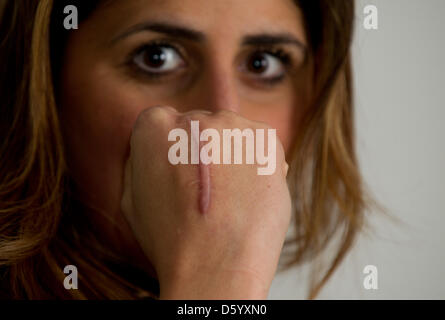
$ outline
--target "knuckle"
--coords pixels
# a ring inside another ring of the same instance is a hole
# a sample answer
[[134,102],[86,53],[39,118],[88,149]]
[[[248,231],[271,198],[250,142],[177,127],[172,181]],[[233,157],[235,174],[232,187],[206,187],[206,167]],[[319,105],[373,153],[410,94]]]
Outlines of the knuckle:
[[139,114],[134,123],[132,132],[131,136],[131,140],[133,140],[135,136],[143,136],[152,135],[161,132],[165,131],[170,125],[172,120],[175,116],[176,110],[170,107],[153,106],[145,109]]
[[220,109],[215,113],[216,117],[219,117],[228,119],[232,120],[237,117],[237,113],[234,112],[226,109]]
[[134,127],[135,129],[147,125],[154,125],[166,122],[175,110],[171,107],[157,106],[153,106],[143,110],[136,119]]
[[190,123],[192,121],[197,121],[201,122],[205,121],[208,117],[208,113],[202,110],[194,110],[183,113],[181,113],[178,117],[177,122],[183,124],[187,127]]
[[[260,129],[271,130],[276,129],[273,127],[269,124],[265,122],[257,122],[258,126]],[[278,141],[277,142],[278,144]]]

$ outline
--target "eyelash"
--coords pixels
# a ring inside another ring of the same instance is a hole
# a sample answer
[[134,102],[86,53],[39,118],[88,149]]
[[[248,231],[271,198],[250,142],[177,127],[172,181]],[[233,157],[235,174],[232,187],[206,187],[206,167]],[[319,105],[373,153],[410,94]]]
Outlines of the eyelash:
[[134,60],[136,56],[140,54],[145,50],[151,47],[156,46],[169,48],[174,49],[183,60],[185,60],[183,52],[179,47],[175,45],[168,41],[162,40],[154,40],[140,46],[131,52],[126,60],[126,65],[130,66],[131,69],[137,73],[137,74],[149,79],[158,79],[166,76],[168,74],[156,73],[151,73],[143,70],[135,64]]
[[[256,50],[252,52],[252,54],[257,53],[263,53],[271,55],[279,59],[284,66],[286,70],[286,73],[288,73],[290,69],[291,69],[293,65],[292,58],[290,54],[280,47],[273,46],[273,45],[269,46],[263,45],[265,46],[259,46]],[[262,79],[261,81],[267,85],[271,86],[278,83],[283,80],[283,79],[286,75],[285,73],[284,75],[279,77],[267,79]]]
[[[184,51],[181,47],[177,46],[170,41],[162,40],[154,40],[140,46],[129,54],[126,64],[130,66],[137,74],[149,79],[150,80],[156,80],[168,76],[168,73],[153,73],[143,70],[135,64],[134,60],[136,56],[151,47],[156,46],[174,49],[183,60],[186,61]],[[253,50],[249,55],[249,56],[256,53],[268,54],[279,59],[286,69],[287,74],[294,64],[291,55],[282,48],[274,45],[260,45]],[[284,75],[276,78],[266,79],[260,80],[267,85],[273,85],[281,81],[286,75],[285,73]]]

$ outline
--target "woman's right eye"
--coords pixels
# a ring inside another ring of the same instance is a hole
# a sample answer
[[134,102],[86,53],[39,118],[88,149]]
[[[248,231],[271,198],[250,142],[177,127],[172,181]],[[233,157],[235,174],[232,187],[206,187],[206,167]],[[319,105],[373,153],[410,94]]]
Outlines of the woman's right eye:
[[185,63],[179,52],[173,47],[169,45],[152,44],[145,46],[141,49],[136,54],[133,59],[134,64],[146,73],[159,75],[171,73],[185,65]]

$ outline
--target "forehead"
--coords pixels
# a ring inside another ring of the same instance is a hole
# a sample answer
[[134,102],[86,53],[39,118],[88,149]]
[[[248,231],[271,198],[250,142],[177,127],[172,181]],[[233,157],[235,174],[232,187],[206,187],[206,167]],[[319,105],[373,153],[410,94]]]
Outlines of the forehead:
[[272,32],[291,32],[297,37],[304,41],[305,35],[303,28],[303,18],[300,10],[293,0],[124,0],[110,0],[105,2],[93,16],[110,27],[122,29],[149,20],[172,22],[192,27],[203,32],[230,35],[241,33]]

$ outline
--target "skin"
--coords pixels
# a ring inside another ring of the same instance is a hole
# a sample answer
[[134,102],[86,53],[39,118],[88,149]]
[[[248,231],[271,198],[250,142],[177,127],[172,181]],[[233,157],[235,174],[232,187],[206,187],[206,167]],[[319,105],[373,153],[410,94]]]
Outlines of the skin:
[[200,189],[199,196],[199,209],[202,214],[207,214],[211,199],[211,189],[212,187],[211,182],[211,178],[209,166],[201,162],[199,164],[199,185]]
[[271,128],[265,124],[248,120],[235,113],[223,110],[210,114],[199,111],[184,114],[167,107],[152,107],[143,111],[136,121],[131,138],[131,152],[126,168],[122,209],[145,252],[158,273],[162,299],[265,299],[274,276],[291,215],[291,202],[286,180],[287,169],[283,146],[277,141],[276,163],[278,168],[272,175],[257,175],[258,166],[244,163],[219,165],[210,163],[208,167],[211,174],[211,199],[206,213],[202,214],[196,204],[200,191],[198,165],[174,166],[164,159],[170,145],[163,139],[157,139],[177,127],[184,129],[190,126],[187,118],[197,119],[203,127],[216,129],[220,134],[227,127],[261,129]]
[[[291,0],[230,0],[218,1],[196,0],[127,0],[109,2],[99,8],[71,34],[68,40],[61,79],[61,99],[60,114],[67,146],[69,168],[81,191],[81,197],[95,210],[92,219],[115,248],[130,260],[143,266],[153,273],[146,251],[125,218],[121,208],[121,199],[124,192],[124,172],[130,149],[130,139],[134,125],[142,111],[153,106],[170,106],[181,112],[204,110],[212,112],[228,110],[252,121],[263,123],[276,130],[285,151],[289,149],[306,105],[307,71],[305,56],[306,41],[301,12]],[[150,54],[160,49],[168,58],[168,63],[157,65],[150,64]],[[200,174],[205,193],[213,188],[205,167]],[[260,45],[257,40],[266,34],[276,40],[276,44]],[[267,66],[260,70],[251,68],[254,55],[263,63],[266,59]],[[165,25],[195,30],[193,34],[181,32],[173,34]],[[160,47],[150,47],[145,51],[138,50],[154,41],[163,41]],[[285,53],[289,64],[284,63],[276,54],[278,49]],[[142,24],[152,26],[156,23],[156,30],[139,30]],[[205,195],[199,201],[205,211],[209,210]],[[265,80],[282,76],[273,83]],[[250,44],[244,43],[250,35]],[[291,40],[283,41],[282,35]],[[148,74],[157,74],[156,79]]]

